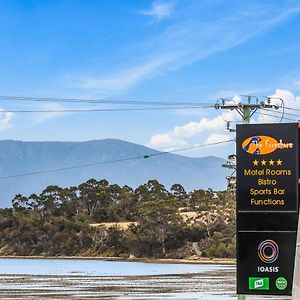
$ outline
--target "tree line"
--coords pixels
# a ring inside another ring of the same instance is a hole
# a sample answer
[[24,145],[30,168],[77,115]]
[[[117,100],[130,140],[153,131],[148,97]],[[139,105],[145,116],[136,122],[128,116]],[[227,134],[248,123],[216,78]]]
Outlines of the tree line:
[[[17,194],[12,201],[12,208],[0,209],[0,255],[32,255],[55,256],[61,255],[104,256],[167,258],[185,258],[195,254],[208,257],[235,257],[235,206],[233,197],[228,191],[214,192],[210,189],[206,190],[201,189],[188,192],[179,184],[174,184],[169,190],[156,180],[151,180],[135,189],[125,185],[110,184],[107,180],[90,179],[86,182],[73,187],[64,188],[57,186],[50,185],[39,194],[34,194],[27,196]],[[101,224],[109,222],[130,222],[128,228],[124,229],[117,226],[109,227]],[[90,226],[97,222],[99,226]]]

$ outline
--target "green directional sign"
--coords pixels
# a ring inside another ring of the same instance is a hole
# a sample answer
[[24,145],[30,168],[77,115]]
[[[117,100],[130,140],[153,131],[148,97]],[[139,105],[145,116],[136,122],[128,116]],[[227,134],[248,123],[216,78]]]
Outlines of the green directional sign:
[[270,287],[269,282],[269,278],[265,277],[250,277],[249,280],[249,290],[269,290]]

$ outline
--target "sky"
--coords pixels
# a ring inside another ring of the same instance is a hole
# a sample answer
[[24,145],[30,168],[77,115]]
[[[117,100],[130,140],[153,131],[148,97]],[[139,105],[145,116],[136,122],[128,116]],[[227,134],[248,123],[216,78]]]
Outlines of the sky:
[[[284,99],[286,104],[300,109],[300,3],[296,0],[259,1],[215,0],[126,1],[82,0],[65,1],[61,0],[1,0],[0,5],[0,95],[8,96],[127,100],[214,103],[221,97],[240,101],[245,100],[238,95],[275,96]],[[81,113],[35,113],[27,114],[0,112],[0,139],[11,139],[29,141],[79,141],[109,138],[117,138],[165,151],[231,139],[235,137],[226,130],[226,120],[238,122],[242,120],[234,111],[216,110],[212,107],[199,109],[180,109],[176,110]],[[0,111],[28,109],[51,110],[77,108],[116,108],[125,106],[83,103],[79,104],[24,102],[10,101],[0,98]],[[225,157],[235,150],[233,144],[188,151],[184,155],[194,156],[215,155]],[[257,113],[253,122],[278,122],[279,119]]]

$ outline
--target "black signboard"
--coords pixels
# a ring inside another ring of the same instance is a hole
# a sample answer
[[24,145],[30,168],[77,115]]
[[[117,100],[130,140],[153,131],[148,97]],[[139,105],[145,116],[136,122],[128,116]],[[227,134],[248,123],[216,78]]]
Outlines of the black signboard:
[[238,126],[237,139],[237,195],[238,199],[237,206],[238,211],[298,211],[298,198],[295,192],[298,188],[298,168],[297,164],[298,158],[298,129],[297,124],[262,124],[260,125],[244,125]]
[[299,133],[298,124],[257,124],[253,125],[237,125],[237,290],[238,294],[291,295],[296,240],[298,213],[298,184],[299,173],[298,168],[299,160],[298,147]]
[[[239,232],[239,252],[237,263],[239,267],[238,286],[238,294],[263,294],[274,295],[291,294],[293,271],[293,259],[295,255],[296,232]],[[278,278],[284,278],[286,285],[279,288],[276,285]],[[262,286],[262,283],[267,284]],[[256,279],[258,282],[254,283]]]

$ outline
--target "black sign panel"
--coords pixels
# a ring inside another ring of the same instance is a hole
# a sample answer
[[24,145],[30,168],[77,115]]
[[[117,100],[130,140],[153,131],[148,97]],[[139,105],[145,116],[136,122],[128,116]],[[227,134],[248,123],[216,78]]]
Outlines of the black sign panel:
[[298,214],[295,212],[263,212],[238,212],[237,217],[237,230],[240,231],[296,231],[298,222]]
[[295,252],[296,232],[239,232],[238,237],[238,254],[239,275],[237,278],[238,294],[257,294],[280,295],[290,295],[292,288],[293,269]]
[[298,168],[297,164],[298,158],[298,129],[297,124],[266,124],[262,125],[244,125],[238,126],[237,139],[237,207],[238,211],[298,211]]
[[298,124],[257,124],[255,125],[238,125],[237,130],[237,290],[239,294],[291,295],[298,220],[299,158],[299,133]]

